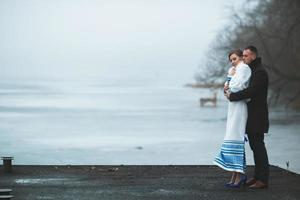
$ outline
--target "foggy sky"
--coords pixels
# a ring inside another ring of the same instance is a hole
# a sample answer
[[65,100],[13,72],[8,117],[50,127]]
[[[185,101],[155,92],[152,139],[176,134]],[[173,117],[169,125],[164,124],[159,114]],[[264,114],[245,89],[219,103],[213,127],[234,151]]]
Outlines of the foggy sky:
[[193,77],[198,65],[203,62],[204,54],[223,22],[223,18],[225,1],[221,0],[200,1],[195,0],[73,0],[1,0],[0,5],[0,66],[1,70],[0,79],[16,79],[95,79],[99,80],[114,79],[142,79],[152,81],[162,81],[184,83],[193,81]]

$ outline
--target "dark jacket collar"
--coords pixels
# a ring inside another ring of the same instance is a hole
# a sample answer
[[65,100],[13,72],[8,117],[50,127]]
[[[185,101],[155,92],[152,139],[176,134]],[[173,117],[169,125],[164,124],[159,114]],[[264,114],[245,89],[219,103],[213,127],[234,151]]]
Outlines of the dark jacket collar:
[[262,62],[260,57],[257,57],[256,59],[252,61],[249,65],[252,70],[253,70],[259,66],[260,66]]

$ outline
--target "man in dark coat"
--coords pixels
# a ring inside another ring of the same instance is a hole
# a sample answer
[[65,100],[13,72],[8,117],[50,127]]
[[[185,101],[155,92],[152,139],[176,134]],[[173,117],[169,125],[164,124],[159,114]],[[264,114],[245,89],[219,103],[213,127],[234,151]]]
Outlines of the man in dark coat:
[[254,177],[247,181],[247,185],[251,188],[255,189],[266,188],[268,187],[269,173],[269,165],[267,152],[265,147],[264,138],[264,134],[268,132],[269,127],[268,110],[267,100],[268,84],[268,75],[266,71],[263,67],[261,60],[258,56],[258,52],[255,46],[249,46],[244,49],[243,54],[243,59],[246,64],[248,64],[251,69],[252,73],[250,79],[249,87],[244,90],[240,91],[236,93],[228,93],[227,96],[230,101],[238,101],[246,99],[251,99],[247,104],[248,110],[248,116],[246,128],[246,132],[248,136],[250,146],[253,152],[254,157],[255,167]]

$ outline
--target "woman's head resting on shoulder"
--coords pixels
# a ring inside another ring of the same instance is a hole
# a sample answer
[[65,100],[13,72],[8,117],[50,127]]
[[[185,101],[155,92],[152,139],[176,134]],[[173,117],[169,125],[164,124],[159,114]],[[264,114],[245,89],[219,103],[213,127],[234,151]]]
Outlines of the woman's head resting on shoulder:
[[243,61],[243,54],[242,50],[238,49],[237,49],[230,51],[228,55],[229,61],[231,62],[232,66],[236,67],[239,63]]

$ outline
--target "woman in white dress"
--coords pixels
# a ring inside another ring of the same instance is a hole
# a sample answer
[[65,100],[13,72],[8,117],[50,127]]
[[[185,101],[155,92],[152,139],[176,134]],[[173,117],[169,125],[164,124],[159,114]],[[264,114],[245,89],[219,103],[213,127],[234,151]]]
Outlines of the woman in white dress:
[[[220,153],[214,158],[214,163],[223,169],[229,171],[233,172],[231,179],[229,183],[225,184],[228,187],[239,188],[243,183],[244,185],[247,179],[245,173],[246,166],[245,147],[244,149],[245,141],[245,134],[247,118],[248,114],[247,111],[247,101],[242,100],[240,101],[229,102],[228,109],[227,119],[226,132]],[[249,82],[251,74],[251,70],[249,66],[242,62],[242,50],[233,50],[228,55],[229,59],[233,66],[233,69],[230,70],[232,74],[230,81],[226,83],[229,87],[229,91],[224,92],[237,92],[244,89],[248,87]]]

